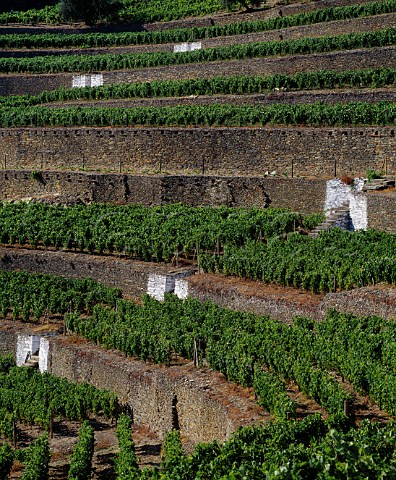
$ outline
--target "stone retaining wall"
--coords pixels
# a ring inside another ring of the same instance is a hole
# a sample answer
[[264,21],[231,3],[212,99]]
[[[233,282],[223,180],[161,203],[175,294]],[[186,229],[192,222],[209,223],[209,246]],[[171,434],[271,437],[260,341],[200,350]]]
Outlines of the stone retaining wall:
[[366,195],[367,200],[368,222],[368,227],[396,234],[396,192],[394,191],[389,193],[385,192],[381,192],[371,193]]
[[1,324],[3,323],[0,321],[0,355],[4,355],[12,353],[16,355],[17,347],[17,333],[11,328],[6,326]]
[[[226,382],[223,376],[208,369],[196,369],[191,364],[166,367],[150,364],[134,359],[125,359],[119,352],[104,350],[78,337],[49,337],[49,357],[50,373],[73,382],[87,382],[99,388],[109,389],[116,393],[121,403],[131,408],[134,422],[148,427],[162,437],[175,426],[176,415],[182,437],[193,443],[226,440],[240,426],[255,424],[268,417],[251,397],[251,391]],[[26,326],[22,327],[15,322],[13,327],[5,328],[0,320],[0,354],[16,353],[16,338],[19,333],[26,332]]]
[[[221,76],[239,76],[270,75],[278,73],[289,74],[306,71],[329,70],[339,71],[387,66],[393,68],[396,60],[396,46],[334,52],[318,54],[297,55],[280,57],[271,57],[241,60],[219,61],[204,63],[196,63],[145,68],[107,72],[103,72],[103,84],[126,83],[144,81],[170,80],[194,78],[207,78]],[[45,90],[53,90],[61,87],[72,88],[73,74],[65,73],[58,74],[16,74],[0,75],[0,95],[37,94]]]
[[394,174],[396,170],[395,128],[386,127],[324,128],[295,127],[231,128],[222,127],[210,128],[147,128],[120,127],[116,128],[44,128],[0,129],[0,165],[7,169],[60,170],[77,170],[110,172],[157,173],[258,176],[274,172],[281,177],[330,178],[343,175],[362,176],[369,169]]
[[[325,22],[319,24],[307,25],[255,33],[217,37],[199,40],[201,44],[202,49],[259,42],[298,40],[296,39],[339,35],[357,32],[362,33],[375,31],[393,27],[396,23],[396,13],[375,16],[350,19],[346,22],[345,20]],[[87,48],[79,49],[75,48],[55,49],[0,49],[0,56],[5,57],[23,58],[40,56],[45,55],[74,55],[121,54],[125,54],[159,52],[174,52],[175,43],[169,43],[165,44],[157,44],[122,46],[118,47]]]
[[86,100],[51,103],[44,105],[49,108],[54,108],[79,106],[84,107],[90,106],[101,107],[133,108],[140,107],[169,107],[181,105],[190,105],[194,106],[199,105],[224,104],[243,105],[270,105],[275,103],[282,104],[290,104],[322,102],[328,104],[354,102],[362,102],[375,103],[381,101],[394,102],[396,91],[394,88],[383,88],[381,89],[356,89],[352,90],[348,89],[312,91],[273,91],[263,94],[241,95],[210,95],[177,97],[168,97],[129,99],[100,100],[96,101]]
[[244,280],[234,277],[226,277],[221,275],[207,274],[200,274],[187,277],[188,295],[200,301],[212,301],[221,307],[239,311],[251,312],[257,315],[266,315],[289,324],[295,316],[307,316],[316,320],[322,320],[323,314],[320,305],[324,295],[316,295],[291,288],[282,288],[275,285],[268,286],[260,282],[249,280]]
[[111,287],[122,288],[126,296],[140,297],[147,292],[148,277],[153,273],[163,275],[170,274],[173,268],[168,265],[122,259],[115,256],[101,256],[68,252],[60,250],[56,251],[17,249],[0,247],[0,270],[15,270],[69,277],[74,278],[91,278]]
[[38,179],[32,178],[32,171],[20,170],[0,171],[0,200],[15,200],[45,197],[55,199],[59,195],[69,198],[77,198],[85,202],[94,202],[120,204],[141,204],[149,206],[179,203],[195,206],[201,205],[210,206],[253,207],[263,208],[269,205],[273,207],[285,207],[306,213],[323,211],[325,197],[325,180],[290,179],[267,177],[248,177],[186,176],[157,175],[151,176],[116,174],[95,174],[71,172],[40,171]]

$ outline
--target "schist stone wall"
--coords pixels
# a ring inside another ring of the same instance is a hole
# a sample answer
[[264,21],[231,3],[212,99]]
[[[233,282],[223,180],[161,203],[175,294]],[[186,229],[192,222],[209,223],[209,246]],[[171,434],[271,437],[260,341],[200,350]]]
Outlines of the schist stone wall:
[[389,193],[383,192],[371,193],[366,196],[367,200],[368,220],[368,227],[384,231],[390,233],[396,233],[396,192],[393,191]]
[[[151,275],[163,276],[172,275],[173,270],[168,265],[134,261],[113,256],[109,257],[69,252],[60,250],[55,251],[15,249],[0,247],[0,270],[12,271],[16,270],[74,278],[91,278],[111,287],[122,288],[126,296],[140,297],[147,292],[148,282]],[[186,269],[180,269],[173,275],[178,276],[183,274]]]
[[137,203],[148,206],[171,204],[180,202],[187,205],[246,207],[287,207],[297,211],[308,212],[322,211],[325,199],[326,181],[317,179],[310,180],[300,178],[292,179],[268,177],[226,177],[203,175],[154,175],[102,174],[54,171],[46,171],[40,172],[39,178],[33,178],[32,171],[20,170],[0,170],[0,200],[17,200],[50,196],[65,196],[77,198],[85,202],[95,202],[121,204],[132,204]]
[[[54,336],[44,338],[46,346],[40,346],[47,357],[50,373],[73,382],[87,382],[97,387],[114,391],[122,404],[127,405],[131,408],[134,422],[146,426],[155,431],[162,437],[173,428],[176,417],[182,435],[193,443],[217,440],[222,441],[228,438],[238,427],[257,423],[263,418],[264,412],[250,397],[251,393],[235,385],[231,392],[227,383],[221,375],[206,369],[197,369],[189,365],[166,368],[162,366],[149,364],[135,359],[127,359],[121,354],[103,349],[83,340],[77,343],[70,341],[70,337]],[[18,328],[16,324],[10,329],[3,328],[0,322],[0,354],[16,353],[16,340],[22,331],[27,334],[25,325]]]
[[[204,26],[217,25],[277,17],[282,14],[284,16],[307,12],[330,7],[347,6],[358,3],[361,4],[373,2],[370,0],[315,0],[305,3],[292,3],[288,5],[283,5],[279,8],[275,8],[245,13],[232,13],[217,15],[212,18],[208,17],[192,17],[176,20],[164,22],[164,21],[142,24],[105,25],[98,27],[76,26],[68,26],[64,27],[60,26],[44,25],[37,26],[31,25],[0,25],[0,33],[28,33],[30,34],[53,33],[55,29],[57,33],[72,34],[99,32],[143,31],[156,31],[183,28],[203,27]],[[269,3],[277,3],[276,0]]]
[[14,329],[6,325],[2,325],[0,321],[0,355],[5,355],[13,352],[16,356],[18,333]]
[[291,177],[330,178],[343,175],[362,176],[369,168],[391,174],[396,172],[396,156],[395,129],[390,127],[342,128],[285,128],[281,127],[245,128],[127,128],[48,128],[0,129],[0,165],[5,169],[61,170],[78,170],[104,172],[158,173],[261,176],[274,171],[277,176]]
[[[14,51],[10,50],[0,50],[0,55],[7,57],[22,58],[46,55],[86,54],[87,55],[162,52],[187,52],[201,49],[222,47],[230,45],[285,40],[293,40],[304,38],[339,35],[351,33],[358,31],[362,33],[393,27],[396,20],[396,14],[391,13],[378,16],[366,17],[351,19],[347,22],[343,20],[310,25],[304,25],[255,33],[207,38],[189,42],[177,43],[134,45],[117,47],[87,48],[83,50],[75,48],[59,49],[21,50]],[[73,87],[98,86],[103,84],[103,79],[94,74],[92,75],[73,75]]]
[[[272,57],[202,63],[163,66],[106,72],[92,72],[96,74],[103,74],[103,84],[126,83],[140,81],[148,81],[195,78],[208,78],[218,76],[249,75],[270,75],[278,73],[291,74],[304,71],[331,70],[342,71],[351,69],[370,68],[383,66],[394,67],[396,55],[396,46],[355,50],[305,55],[297,55],[281,57]],[[0,95],[37,94],[45,90],[57,89],[61,87],[71,88],[73,84],[73,73],[61,73],[59,74],[16,74],[0,75]]]
[[[141,361],[125,359],[120,355],[97,348],[88,344],[78,345],[71,345],[67,340],[59,338],[51,342],[51,373],[74,382],[87,382],[99,387],[114,391],[123,404],[127,404],[132,408],[134,422],[147,426],[163,437],[173,426],[175,409],[181,433],[194,443],[216,439],[221,440],[228,438],[239,425],[253,423],[259,419],[259,410],[253,402],[247,412],[238,411],[238,398],[228,398],[221,390],[221,383],[218,383],[216,391],[212,382],[214,374],[197,373],[188,367],[179,366],[174,368],[147,364]],[[236,400],[236,409],[231,403]]]

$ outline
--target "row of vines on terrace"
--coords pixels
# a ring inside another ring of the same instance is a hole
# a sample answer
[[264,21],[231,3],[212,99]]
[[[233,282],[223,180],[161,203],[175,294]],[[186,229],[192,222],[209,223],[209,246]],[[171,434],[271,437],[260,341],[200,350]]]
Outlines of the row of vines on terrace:
[[382,101],[373,104],[368,102],[357,102],[326,104],[319,102],[308,104],[275,104],[260,106],[223,104],[199,105],[195,106],[186,105],[162,107],[139,107],[135,108],[113,107],[77,107],[59,108],[31,107],[8,107],[0,110],[0,128],[27,127],[38,127],[97,126],[101,127],[112,126],[133,126],[137,125],[154,126],[236,126],[296,125],[317,127],[330,126],[396,126],[396,103]]
[[88,87],[67,89],[63,87],[57,90],[45,91],[37,95],[24,95],[0,97],[0,105],[7,107],[31,106],[46,103],[75,100],[99,100],[179,96],[228,94],[233,95],[241,95],[267,92],[275,89],[284,90],[305,90],[351,88],[376,88],[391,87],[396,85],[396,69],[380,67],[376,68],[340,72],[328,70],[313,72],[303,72],[292,75],[280,74],[265,76],[248,77],[244,76],[162,81],[125,83],[121,84],[112,84],[99,87]]
[[121,70],[160,66],[230,60],[258,58],[283,55],[320,53],[333,51],[390,46],[396,44],[396,28],[389,28],[383,30],[366,33],[355,33],[335,36],[315,38],[305,38],[296,40],[253,43],[220,47],[181,53],[160,52],[129,54],[99,54],[94,56],[86,55],[79,55],[39,56],[32,58],[0,58],[0,73],[48,73],[71,72],[87,72]]
[[98,47],[124,45],[156,44],[178,42],[187,42],[193,40],[225,36],[246,34],[286,28],[296,26],[376,15],[396,12],[396,0],[386,0],[384,1],[376,1],[371,3],[321,9],[310,12],[287,16],[281,16],[263,20],[233,23],[206,27],[184,28],[154,31],[110,33],[60,34],[6,34],[0,35],[0,48],[37,48]]

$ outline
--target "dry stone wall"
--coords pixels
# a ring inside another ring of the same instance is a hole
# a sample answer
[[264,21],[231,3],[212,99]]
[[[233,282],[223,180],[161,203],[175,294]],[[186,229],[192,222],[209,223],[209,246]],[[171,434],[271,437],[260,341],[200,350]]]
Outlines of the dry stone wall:
[[284,288],[274,285],[266,285],[261,282],[210,274],[200,274],[187,277],[188,289],[188,295],[201,301],[211,301],[222,307],[240,311],[252,312],[257,315],[266,315],[290,324],[295,316],[304,316],[319,321],[324,319],[329,309],[360,316],[369,316],[374,315],[390,320],[396,320],[396,287],[384,284],[359,288],[348,291],[332,292],[325,294],[316,294],[291,288]]
[[[48,363],[50,373],[73,382],[87,382],[99,388],[109,389],[116,393],[121,403],[130,406],[134,422],[147,426],[163,438],[175,425],[176,415],[182,437],[193,443],[206,442],[215,440],[224,441],[239,427],[257,423],[265,418],[262,410],[251,398],[251,392],[235,385],[231,386],[225,381],[223,376],[208,369],[197,369],[190,365],[183,365],[168,368],[143,362],[135,359],[125,359],[120,353],[105,350],[81,339],[70,341],[70,337],[45,337],[48,344]],[[0,354],[16,353],[16,337],[22,332],[26,332],[26,326],[21,327],[15,322],[9,329],[0,322]]]
[[[314,71],[325,69],[340,71],[385,66],[394,68],[396,59],[396,47],[390,47],[334,52],[321,54],[297,55],[281,57],[271,57],[242,60],[218,61],[214,62],[144,68],[109,72],[103,72],[103,84],[125,83],[141,81],[172,80],[176,79],[205,78],[236,75],[240,76],[269,75],[278,73],[293,74],[297,72]],[[0,75],[0,95],[37,94],[45,90],[52,90],[61,87],[71,88],[73,83],[73,74],[51,74],[53,75],[41,74],[32,75],[24,74],[17,74]]]
[[15,270],[69,277],[74,278],[91,278],[111,287],[122,288],[127,296],[140,297],[147,292],[148,277],[153,273],[164,275],[169,274],[172,268],[166,265],[148,263],[118,258],[114,256],[98,256],[81,253],[75,253],[63,251],[55,251],[16,249],[0,247],[0,270],[10,271]]
[[361,176],[369,169],[396,173],[396,162],[395,129],[387,127],[328,128],[282,127],[244,128],[171,128],[118,128],[48,128],[0,129],[0,165],[8,169],[61,170],[80,170],[111,172],[127,171],[137,173],[161,173],[260,176],[273,171],[278,176],[290,177],[329,178],[342,175]]
[[298,72],[323,70],[322,69],[339,71],[387,66],[394,68],[396,53],[396,47],[387,47],[385,48],[373,48],[369,49],[334,52],[322,54],[297,55],[281,57],[269,57],[241,60],[219,61],[212,62],[147,68],[126,71],[110,72],[104,73],[104,84],[119,83],[126,83],[140,81],[147,81],[198,78],[207,78],[221,76],[239,76],[270,75],[280,73],[292,75]]
[[249,280],[242,280],[237,278],[211,274],[199,274],[191,276],[186,279],[187,283],[188,295],[200,301],[211,301],[221,307],[239,311],[251,312],[257,315],[268,315],[272,318],[288,323],[296,316],[305,316],[319,320],[324,316],[319,307],[324,295],[315,295],[290,288],[281,288],[274,285],[267,286],[260,282]]
[[71,88],[72,86],[73,75],[68,74],[64,75],[60,74],[55,75],[53,74],[44,74],[36,75],[20,74],[0,75],[0,96],[11,95],[37,94],[45,90],[55,90],[61,87],[66,87]]
[[331,308],[354,315],[361,316],[377,316],[389,320],[396,320],[396,287],[383,284],[373,286],[368,286],[352,290],[333,293],[328,293],[325,297],[321,305],[322,312],[325,312]]
[[31,34],[50,33],[68,33],[109,32],[132,31],[155,31],[180,28],[187,28],[209,26],[214,24],[219,25],[244,21],[251,21],[275,17],[281,14],[284,16],[316,10],[329,7],[346,6],[357,3],[362,4],[372,2],[372,0],[317,0],[312,2],[302,3],[298,1],[289,5],[283,5],[273,9],[255,11],[247,13],[229,13],[217,14],[212,17],[208,16],[204,17],[192,17],[173,21],[163,22],[156,22],[145,24],[133,24],[111,25],[96,27],[78,27],[67,25],[41,25],[37,26],[27,25],[14,25],[12,24],[0,26],[0,33],[27,33]]
[[16,356],[17,346],[17,341],[18,333],[11,327],[5,324],[3,326],[0,320],[0,355],[4,355],[12,353]]
[[390,233],[396,233],[396,192],[394,191],[389,193],[383,192],[373,193],[367,194],[368,227],[384,231]]
[[0,171],[0,200],[17,200],[31,198],[52,198],[63,197],[80,199],[84,202],[96,202],[121,204],[138,203],[148,206],[178,203],[195,206],[201,205],[212,206],[257,207],[262,208],[269,205],[273,207],[288,207],[295,211],[310,212],[317,212],[323,209],[326,182],[322,180],[293,179],[266,177],[227,177],[194,175],[188,176],[154,175],[150,176],[118,174],[94,174],[78,172],[45,171],[40,173],[40,179],[32,179],[32,171],[18,170]]
[[[143,362],[126,360],[116,353],[104,351],[88,344],[78,345],[70,345],[67,340],[57,339],[51,342],[51,373],[74,382],[87,382],[101,388],[109,389],[115,392],[123,404],[129,405],[132,409],[134,422],[148,426],[162,437],[173,428],[174,418],[172,406],[176,404],[177,418],[181,434],[193,442],[211,441],[217,439],[221,441],[229,437],[239,425],[254,423],[260,418],[259,410],[252,401],[247,412],[238,411],[238,397],[231,395],[229,399],[222,391],[220,381],[214,389],[213,375],[201,372],[197,375],[193,368],[180,366],[167,368],[154,365],[148,365]],[[231,407],[233,400],[237,404],[235,409]],[[234,419],[232,413],[237,414]],[[248,417],[243,416],[247,413]]]
[[114,47],[92,48],[79,49],[75,48],[67,49],[37,49],[0,50],[0,56],[19,58],[47,55],[74,55],[121,54],[160,52],[185,52],[209,48],[214,48],[231,45],[239,45],[249,43],[288,40],[298,40],[296,39],[339,35],[357,32],[370,32],[392,27],[396,24],[396,14],[392,13],[383,15],[351,19],[347,23],[343,20],[310,25],[306,25],[263,32],[210,38],[193,42],[140,45]]
[[131,108],[148,106],[151,107],[169,107],[181,105],[201,105],[222,104],[245,105],[268,105],[276,103],[283,104],[290,104],[322,102],[328,104],[354,102],[364,102],[375,103],[381,101],[394,102],[396,92],[394,88],[384,88],[382,89],[364,89],[329,91],[272,91],[264,94],[242,95],[216,95],[210,96],[204,95],[196,97],[187,96],[185,97],[171,97],[132,99],[122,99],[95,101],[85,101],[57,103],[53,103],[46,105],[50,108],[58,108],[62,106],[75,106],[116,107]]

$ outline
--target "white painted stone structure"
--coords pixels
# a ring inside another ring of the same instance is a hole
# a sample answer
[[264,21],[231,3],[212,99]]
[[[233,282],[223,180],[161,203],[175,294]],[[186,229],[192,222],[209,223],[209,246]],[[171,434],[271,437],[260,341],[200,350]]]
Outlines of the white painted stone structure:
[[326,195],[324,209],[326,216],[332,214],[335,210],[343,205],[347,204],[349,205],[350,215],[353,230],[366,230],[368,225],[367,214],[367,199],[364,193],[361,192],[364,185],[364,180],[360,178],[355,178],[353,184],[349,185],[342,183],[340,179],[332,179],[327,182]]
[[185,42],[183,43],[174,45],[173,53],[174,52],[175,53],[188,52],[202,49],[202,43],[200,42],[195,42],[187,43],[189,42]]
[[32,355],[36,355],[39,351],[40,347],[40,336],[34,335],[18,335],[17,342],[16,361],[16,365],[19,366],[23,365]]
[[176,278],[175,283],[174,294],[180,299],[187,299],[189,294],[189,287],[188,280],[181,278]]
[[103,86],[103,74],[92,74],[91,77],[91,82],[90,86],[92,87]]
[[171,293],[174,291],[175,283],[175,279],[173,276],[169,275],[149,274],[147,289],[147,294],[155,298],[156,300],[163,301],[165,293]]
[[46,372],[49,370],[49,363],[48,359],[49,353],[49,342],[48,337],[41,337],[40,339],[39,356],[39,369],[41,373]]
[[165,293],[174,293],[180,298],[185,299],[188,295],[188,282],[184,279],[194,273],[191,271],[174,274],[150,274],[148,279],[147,290],[147,294],[160,301],[164,300]]
[[77,75],[73,76],[72,84],[72,88],[94,87],[103,85],[103,74],[94,74],[90,75]]
[[39,360],[39,369],[41,373],[48,371],[49,367],[48,357],[49,355],[49,341],[48,339],[49,335],[45,336],[33,335],[18,335],[17,340],[16,363],[17,366],[21,366],[25,364],[25,362],[33,356],[38,354]]
[[367,230],[368,226],[368,216],[367,199],[366,195],[362,192],[355,192],[350,198],[349,204],[350,206],[350,216],[352,221],[353,229],[356,230]]

